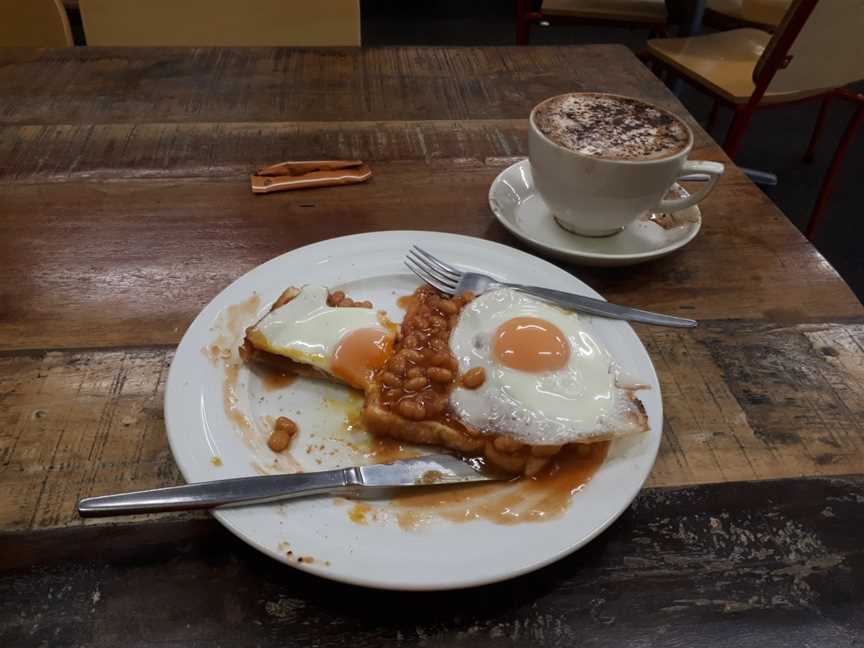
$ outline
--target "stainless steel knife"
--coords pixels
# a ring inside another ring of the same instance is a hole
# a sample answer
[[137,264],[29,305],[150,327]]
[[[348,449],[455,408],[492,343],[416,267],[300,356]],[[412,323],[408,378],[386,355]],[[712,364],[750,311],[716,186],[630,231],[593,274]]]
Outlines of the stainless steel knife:
[[496,480],[502,477],[482,472],[467,462],[446,454],[436,454],[383,464],[377,464],[318,472],[237,478],[103,496],[85,498],[78,502],[78,513],[83,517],[92,517],[217,508],[277,501],[312,495],[356,495],[400,487],[451,485]]

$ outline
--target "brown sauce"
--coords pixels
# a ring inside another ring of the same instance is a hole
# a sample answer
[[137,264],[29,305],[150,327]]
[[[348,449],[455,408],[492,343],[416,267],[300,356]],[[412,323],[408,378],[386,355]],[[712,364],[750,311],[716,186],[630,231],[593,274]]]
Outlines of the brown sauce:
[[404,295],[399,297],[396,302],[398,307],[406,311],[416,304],[417,300],[414,294]]
[[255,366],[254,371],[261,381],[264,391],[270,392],[284,388],[294,383],[297,377],[296,374],[285,372],[262,364]]
[[226,362],[224,370],[225,374],[223,386],[223,402],[224,412],[226,416],[243,434],[244,438],[250,438],[252,434],[252,423],[242,410],[239,404],[239,399],[237,395],[237,389],[239,370],[239,365]]
[[242,338],[242,335],[247,327],[253,324],[252,318],[256,315],[261,302],[260,298],[256,293],[238,304],[228,306],[224,312],[224,323],[225,333],[235,338]]
[[348,511],[348,516],[351,520],[353,522],[357,524],[366,524],[368,520],[367,515],[373,519],[377,519],[377,513],[376,515],[370,505],[360,502],[356,502]]
[[412,529],[436,517],[455,522],[465,522],[481,518],[499,524],[514,524],[543,521],[560,517],[569,506],[572,496],[587,484],[605,459],[609,445],[608,441],[587,445],[577,446],[563,450],[544,471],[531,478],[522,478],[506,484],[496,483],[471,486],[429,488],[418,494],[401,497],[393,502],[398,523],[404,529]]

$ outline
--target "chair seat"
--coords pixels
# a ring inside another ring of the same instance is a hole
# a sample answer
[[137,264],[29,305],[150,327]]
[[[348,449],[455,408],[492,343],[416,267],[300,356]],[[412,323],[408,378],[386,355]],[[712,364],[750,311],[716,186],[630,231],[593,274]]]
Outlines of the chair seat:
[[667,20],[666,4],[664,0],[544,0],[541,11],[544,15],[628,22],[636,22],[652,24],[665,24]]
[[[647,44],[649,52],[684,76],[710,89],[728,102],[741,104],[747,103],[755,88],[753,73],[757,62],[771,38],[770,34],[757,29],[745,28],[692,37],[680,38],[650,39]],[[772,93],[769,88],[761,103],[777,103],[820,94],[821,90],[796,93]]]

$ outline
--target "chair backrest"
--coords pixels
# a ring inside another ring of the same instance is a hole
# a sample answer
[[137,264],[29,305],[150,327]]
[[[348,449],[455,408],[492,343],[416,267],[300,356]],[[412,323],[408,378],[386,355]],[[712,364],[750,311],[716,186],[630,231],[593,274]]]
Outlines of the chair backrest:
[[754,69],[754,81],[758,86],[768,80],[767,89],[772,93],[793,93],[817,91],[841,87],[864,78],[864,0],[794,0]]
[[73,45],[73,40],[65,8],[60,0],[0,0],[0,47],[64,47]]
[[359,0],[253,0],[79,0],[87,45],[115,46],[360,46],[360,15]]
[[792,0],[743,0],[742,5],[742,18],[748,22],[769,26],[775,26],[780,24],[785,14],[792,4]]

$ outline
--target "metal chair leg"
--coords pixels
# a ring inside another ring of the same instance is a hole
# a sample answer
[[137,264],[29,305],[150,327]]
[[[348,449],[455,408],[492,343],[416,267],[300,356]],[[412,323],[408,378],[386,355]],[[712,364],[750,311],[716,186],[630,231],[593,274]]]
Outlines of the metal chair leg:
[[849,146],[862,122],[864,122],[864,101],[858,106],[840,141],[820,190],[815,206],[805,231],[805,236],[812,241],[819,226],[824,218],[824,213],[833,188],[833,184]]
[[723,145],[723,149],[730,158],[734,159],[741,142],[752,118],[754,110],[750,105],[744,105],[742,106],[735,106],[735,115]]
[[827,116],[831,100],[834,96],[828,93],[822,100],[811,138],[803,158],[804,163],[809,163],[813,161],[815,154],[815,150],[819,139],[823,131]]
[[528,0],[516,0],[516,41],[517,45],[528,45],[530,38],[530,22],[527,17],[530,9]]

